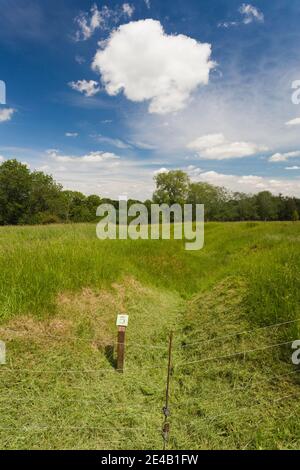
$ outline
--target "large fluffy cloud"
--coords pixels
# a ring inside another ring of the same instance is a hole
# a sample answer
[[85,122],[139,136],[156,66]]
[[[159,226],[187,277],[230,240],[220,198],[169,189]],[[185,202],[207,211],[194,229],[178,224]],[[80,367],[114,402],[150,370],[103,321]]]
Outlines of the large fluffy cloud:
[[93,62],[93,69],[99,71],[102,77],[102,81],[108,94],[113,96],[123,91],[128,99],[135,102],[150,101],[149,110],[152,113],[164,114],[182,109],[186,104],[192,92],[200,85],[208,84],[210,70],[214,67],[214,63],[210,60],[211,54],[211,44],[201,43],[189,37],[182,35],[167,35],[159,21],[147,19],[123,25],[113,32],[102,48],[98,50]]
[[254,143],[240,141],[238,142],[232,142],[226,139],[224,135],[222,133],[218,134],[209,134],[198,138],[188,144],[187,148],[196,152],[201,159],[220,160],[235,158],[240,158],[250,156],[266,150],[268,149],[264,146],[258,145]]

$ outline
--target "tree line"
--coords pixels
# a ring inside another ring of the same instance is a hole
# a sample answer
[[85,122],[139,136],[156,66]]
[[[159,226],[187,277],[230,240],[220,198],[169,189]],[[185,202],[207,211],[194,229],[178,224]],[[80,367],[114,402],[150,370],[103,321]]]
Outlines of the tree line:
[[[64,190],[61,184],[56,183],[53,177],[40,171],[31,171],[26,165],[14,160],[7,160],[0,165],[0,225],[33,225],[37,224],[91,222],[96,221],[96,211],[98,206],[103,203],[111,203],[118,210],[118,201],[113,200],[94,195],[87,196],[77,191]],[[263,221],[288,220],[299,221],[300,205],[300,199],[293,197],[276,196],[267,191],[263,191],[253,195],[237,192],[231,192],[224,188],[201,182],[192,182],[186,173],[178,170],[159,174],[155,176],[156,189],[151,200],[144,201],[145,205],[149,207],[152,202],[160,204],[164,203],[171,205],[175,203],[205,204],[205,217],[207,221],[237,221],[258,220]],[[138,201],[134,200],[129,200],[128,206]]]

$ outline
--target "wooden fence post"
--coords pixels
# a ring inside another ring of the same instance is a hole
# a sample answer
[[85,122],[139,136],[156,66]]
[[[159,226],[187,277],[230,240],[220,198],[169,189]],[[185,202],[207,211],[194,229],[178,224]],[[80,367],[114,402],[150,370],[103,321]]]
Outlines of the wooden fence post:
[[128,315],[118,315],[117,322],[118,331],[117,350],[117,371],[121,373],[125,372],[124,371],[125,351],[125,346],[126,328],[128,325]]

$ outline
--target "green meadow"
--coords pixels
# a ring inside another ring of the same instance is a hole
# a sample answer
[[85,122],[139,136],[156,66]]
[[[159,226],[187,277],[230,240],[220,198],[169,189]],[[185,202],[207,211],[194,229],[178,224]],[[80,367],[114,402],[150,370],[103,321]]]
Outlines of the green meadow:
[[[205,227],[205,247],[199,251],[184,251],[184,241],[148,240],[97,240],[95,225],[89,224],[0,228],[0,339],[7,344],[7,364],[0,366],[0,449],[159,449],[163,447],[162,430],[168,355],[168,339],[170,331],[174,332],[170,401],[170,424],[169,449],[298,449],[300,442],[300,391],[299,368],[292,363],[292,342],[300,338],[300,226],[299,222],[207,223]],[[125,312],[129,315],[126,342],[126,365],[124,375],[115,371],[116,343],[116,315]]]

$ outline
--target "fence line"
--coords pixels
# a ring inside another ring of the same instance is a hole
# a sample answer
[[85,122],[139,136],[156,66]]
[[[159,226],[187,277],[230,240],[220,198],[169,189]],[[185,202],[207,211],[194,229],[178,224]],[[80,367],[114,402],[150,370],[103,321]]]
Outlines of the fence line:
[[[300,369],[295,371],[294,371],[284,374],[275,375],[268,378],[262,378],[261,380],[257,381],[253,381],[245,386],[239,387],[235,387],[228,391],[224,393],[218,394],[218,398],[222,398],[236,392],[243,392],[243,391],[251,389],[251,388],[261,384],[267,382],[271,381],[275,379],[279,379],[285,377],[293,375],[300,373]],[[191,403],[196,401],[196,399],[188,399],[190,400],[185,400],[185,404],[187,403]],[[204,400],[201,398],[199,398],[200,401]]]
[[179,363],[176,367],[184,366],[196,363],[206,362],[208,361],[217,360],[234,357],[237,356],[258,351],[261,351],[274,348],[285,345],[294,343],[294,340],[286,342],[280,343],[279,343],[263,347],[264,348],[259,348],[246,350],[234,353],[221,356],[215,356],[193,361]]
[[[227,335],[217,336],[213,338],[197,340],[198,341],[181,344],[178,347],[183,348],[193,345],[212,342],[230,338],[236,336],[248,334],[252,334],[255,332],[272,328],[294,324],[300,322],[300,319],[282,322],[260,327],[255,328],[251,330],[246,330],[240,331],[233,333]],[[50,333],[39,333],[39,336],[52,338],[57,339],[64,341],[94,342],[98,342],[103,346],[112,346],[120,344],[116,341],[113,341],[108,344],[107,342],[103,342],[95,337],[85,338],[81,338],[77,336],[71,335],[66,336],[58,335],[54,335]],[[135,346],[140,348],[155,349],[159,349],[166,350],[165,342],[161,341],[161,347],[159,344],[153,345],[142,343],[138,343],[134,341],[126,342],[126,346]],[[9,332],[16,333],[20,335],[24,335],[36,338],[36,337],[32,332],[28,331],[19,331],[14,329],[8,328],[1,328],[0,326],[0,331],[4,332]],[[202,332],[204,330],[197,330],[192,332],[194,334],[201,331]]]
[[274,324],[256,328],[251,330],[246,330],[233,333],[227,335],[217,336],[213,338],[202,340],[197,341],[183,344],[182,347],[199,344],[217,341],[224,339],[231,338],[231,337],[254,333],[254,332],[276,327],[289,325],[290,324],[294,324],[300,322],[300,319],[296,319],[298,320],[295,320],[279,323]]

